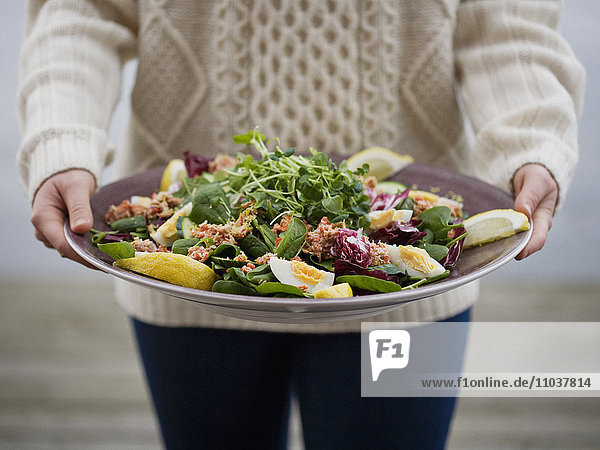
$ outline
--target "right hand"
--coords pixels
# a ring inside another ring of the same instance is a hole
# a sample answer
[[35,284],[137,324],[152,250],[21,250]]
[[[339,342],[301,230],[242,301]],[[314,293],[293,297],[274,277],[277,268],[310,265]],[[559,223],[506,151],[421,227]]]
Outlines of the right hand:
[[89,171],[78,169],[72,169],[54,175],[46,180],[39,188],[34,198],[31,216],[31,221],[35,228],[35,236],[48,247],[56,249],[62,257],[71,259],[88,267],[95,268],[76,253],[67,242],[64,233],[64,225],[66,217],[69,216],[71,230],[76,233],[82,234],[90,230],[93,224],[93,219],[90,202],[95,189],[95,178]]

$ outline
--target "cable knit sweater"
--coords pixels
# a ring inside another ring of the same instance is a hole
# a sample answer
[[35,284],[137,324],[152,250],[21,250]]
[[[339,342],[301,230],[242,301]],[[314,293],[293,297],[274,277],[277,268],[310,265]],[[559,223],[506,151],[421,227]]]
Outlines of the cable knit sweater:
[[[98,178],[115,151],[105,132],[120,93],[121,68],[126,60],[137,57],[138,71],[131,99],[132,112],[125,139],[116,153],[118,174],[124,176],[162,164],[187,149],[207,155],[236,152],[230,137],[259,125],[265,134],[279,136],[286,145],[346,155],[376,144],[413,155],[417,161],[472,173],[509,192],[513,173],[525,163],[541,163],[550,170],[559,185],[562,202],[577,159],[577,115],[581,109],[584,71],[557,30],[560,1],[474,0],[367,1],[261,0],[208,2],[193,0],[31,0],[20,66],[18,112],[24,138],[17,158],[20,176],[31,200],[44,179],[68,168],[86,168]],[[270,324],[235,319],[122,282],[117,290],[119,300],[133,316],[157,324],[301,331],[358,331],[359,321],[309,325]],[[477,286],[472,284],[446,294],[412,303],[372,319],[389,321],[438,320],[460,312],[477,300]],[[467,140],[467,125],[473,125],[475,140]]]

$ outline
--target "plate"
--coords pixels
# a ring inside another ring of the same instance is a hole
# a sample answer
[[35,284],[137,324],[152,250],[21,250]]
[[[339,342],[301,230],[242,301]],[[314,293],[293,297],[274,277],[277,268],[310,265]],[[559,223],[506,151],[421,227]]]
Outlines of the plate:
[[[406,303],[445,292],[475,280],[499,268],[513,259],[525,246],[533,229],[486,245],[464,250],[448,278],[438,282],[405,291],[340,299],[273,298],[216,293],[181,287],[114,267],[111,259],[91,243],[91,233],[80,235],[72,232],[67,221],[65,227],[66,240],[80,256],[100,270],[132,283],[192,302],[216,312],[233,317],[271,322],[294,323],[309,323],[335,321],[363,318],[393,310]],[[503,191],[479,180],[450,170],[416,163],[408,166],[389,179],[402,182],[412,187],[425,190],[435,189],[442,195],[452,193],[460,194],[464,200],[464,211],[470,215],[492,209],[513,207],[513,198]],[[157,168],[124,179],[102,187],[91,200],[95,230],[109,230],[102,217],[111,204],[117,204],[133,195],[149,195],[158,189],[163,168]]]

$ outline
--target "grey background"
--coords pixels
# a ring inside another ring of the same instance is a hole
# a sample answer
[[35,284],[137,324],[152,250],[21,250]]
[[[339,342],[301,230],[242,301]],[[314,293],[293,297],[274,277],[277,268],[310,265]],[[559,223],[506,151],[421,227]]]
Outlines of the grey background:
[[[600,141],[600,57],[600,2],[596,0],[574,0],[565,2],[561,30],[586,68],[588,75],[584,113],[580,127],[580,161],[564,207],[555,219],[550,238],[543,250],[522,262],[511,262],[488,277],[509,282],[534,280],[539,283],[551,283],[595,281],[600,273],[598,253],[600,240],[598,228],[600,214],[598,181],[600,170],[600,153],[597,148]],[[20,0],[4,0],[0,23],[1,60],[0,83],[0,130],[2,158],[4,162],[0,168],[0,176],[3,210],[0,268],[2,280],[33,276],[37,279],[62,278],[66,281],[88,279],[105,276],[58,257],[55,252],[47,249],[33,237],[33,228],[29,221],[29,207],[16,175],[15,156],[20,140],[15,113],[16,68],[24,21],[24,2]],[[111,128],[111,137],[118,145],[128,109],[127,95],[136,66],[131,63],[126,69],[123,99],[117,108]],[[113,181],[110,168],[106,171],[103,183]]]

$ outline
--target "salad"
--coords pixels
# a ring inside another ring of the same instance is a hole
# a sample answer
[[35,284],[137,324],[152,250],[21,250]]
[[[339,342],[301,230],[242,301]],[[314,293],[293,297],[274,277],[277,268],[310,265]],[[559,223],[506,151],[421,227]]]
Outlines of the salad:
[[256,130],[234,137],[234,142],[254,147],[259,157],[240,152],[235,158],[220,155],[212,160],[185,152],[185,173],[167,189],[155,192],[151,197],[135,196],[117,205],[111,205],[104,217],[111,231],[92,230],[94,245],[114,259],[116,266],[176,284],[218,292],[260,296],[295,297],[346,297],[411,289],[446,278],[459,259],[466,234],[461,200],[442,197],[434,193],[411,189],[401,183],[379,182],[368,174],[368,164],[351,171],[345,161],[337,164],[323,153],[311,148],[309,156],[298,155],[294,148],[283,149],[277,137],[268,141]]

